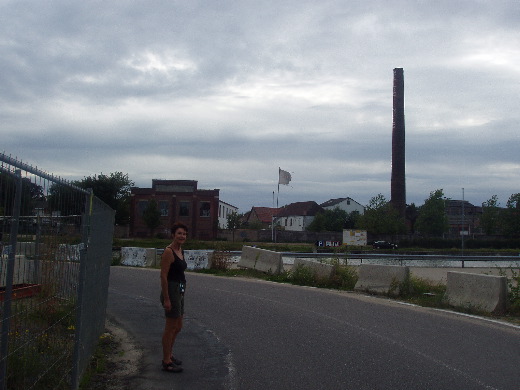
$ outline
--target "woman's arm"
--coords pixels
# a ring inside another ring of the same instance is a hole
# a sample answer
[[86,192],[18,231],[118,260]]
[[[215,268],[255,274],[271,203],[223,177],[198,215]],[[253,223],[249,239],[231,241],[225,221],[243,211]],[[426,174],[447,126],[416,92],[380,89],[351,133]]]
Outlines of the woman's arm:
[[169,248],[166,248],[163,253],[161,257],[161,270],[160,274],[161,284],[161,289],[163,297],[163,306],[166,311],[171,311],[171,304],[169,296],[168,287],[168,280],[167,278],[171,263],[174,261],[173,251]]

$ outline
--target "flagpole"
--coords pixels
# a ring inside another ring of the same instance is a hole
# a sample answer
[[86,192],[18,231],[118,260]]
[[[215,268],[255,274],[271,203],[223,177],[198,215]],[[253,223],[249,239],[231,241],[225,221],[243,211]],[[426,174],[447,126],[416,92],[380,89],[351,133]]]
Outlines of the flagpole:
[[[272,230],[272,242],[274,242],[274,215],[273,213],[271,218]],[[273,209],[274,207],[274,195],[275,195],[273,190]]]
[[[279,207],[278,202],[279,196],[280,180],[278,180],[278,190],[277,199],[276,208],[278,208]],[[279,179],[280,177],[280,173],[281,169],[279,167]]]
[[[277,195],[276,206],[276,210],[278,210],[279,206],[279,197],[280,179],[280,175],[281,169],[279,166],[279,174]],[[273,242],[276,242],[276,236],[273,230]],[[274,215],[273,217],[273,228],[274,230]]]

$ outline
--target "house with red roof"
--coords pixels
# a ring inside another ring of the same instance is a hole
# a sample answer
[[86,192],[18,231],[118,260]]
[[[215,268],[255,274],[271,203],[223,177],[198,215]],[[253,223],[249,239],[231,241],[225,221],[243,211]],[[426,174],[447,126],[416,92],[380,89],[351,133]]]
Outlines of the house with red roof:
[[250,226],[259,225],[266,229],[271,228],[273,217],[277,214],[280,209],[279,208],[261,207],[252,207],[251,211],[247,212],[245,216],[244,222],[246,226]]

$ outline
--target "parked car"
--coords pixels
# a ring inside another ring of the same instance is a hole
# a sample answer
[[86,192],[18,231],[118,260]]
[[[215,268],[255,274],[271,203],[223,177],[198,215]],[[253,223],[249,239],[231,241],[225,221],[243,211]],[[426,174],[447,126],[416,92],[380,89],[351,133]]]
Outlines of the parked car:
[[374,249],[396,249],[397,247],[397,245],[386,241],[374,241],[372,245]]

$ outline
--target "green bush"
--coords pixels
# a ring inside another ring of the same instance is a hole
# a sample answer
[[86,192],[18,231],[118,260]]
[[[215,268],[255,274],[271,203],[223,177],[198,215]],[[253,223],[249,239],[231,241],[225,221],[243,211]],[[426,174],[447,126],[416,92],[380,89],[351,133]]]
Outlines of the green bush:
[[335,271],[331,279],[331,283],[333,287],[343,290],[353,290],[357,282],[358,276],[356,268],[352,266],[342,266],[338,265],[335,267]]
[[312,286],[316,284],[317,279],[313,270],[308,267],[301,265],[297,265],[292,271],[289,275],[289,279],[291,283],[299,285]]

